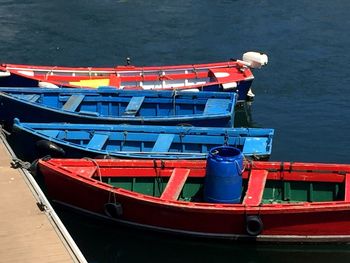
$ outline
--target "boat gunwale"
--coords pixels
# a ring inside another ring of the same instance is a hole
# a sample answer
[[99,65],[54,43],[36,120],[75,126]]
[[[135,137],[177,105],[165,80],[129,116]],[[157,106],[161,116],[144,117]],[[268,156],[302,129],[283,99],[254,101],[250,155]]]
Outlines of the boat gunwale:
[[[102,129],[98,132],[114,132],[119,133],[124,132],[129,127],[134,130],[130,132],[141,132],[146,130],[146,134],[150,134],[159,133],[159,129],[164,131],[175,133],[180,136],[182,134],[190,136],[200,136],[207,132],[206,136],[211,136],[215,137],[227,135],[229,140],[231,135],[233,139],[260,138],[265,139],[265,151],[245,154],[248,156],[257,157],[259,158],[271,155],[274,130],[272,129],[262,129],[267,131],[263,136],[247,136],[243,137],[239,134],[230,135],[230,130],[237,132],[242,128],[210,128],[196,127],[166,126],[155,126],[149,125],[143,126],[139,126],[123,124],[108,125],[109,130],[102,124],[97,124],[93,125],[89,124],[73,124],[61,123],[61,127],[55,130],[71,130],[69,126],[75,127],[74,131],[91,131],[98,127]],[[122,151],[118,151],[98,150],[74,143],[69,141],[48,136],[42,133],[35,128],[35,125],[48,127],[57,125],[59,123],[32,123],[20,122],[20,119],[15,118],[12,129],[27,133],[31,136],[35,136],[55,143],[81,151],[94,153],[97,155],[106,155],[127,158],[166,159],[205,159],[208,153],[188,152],[156,152]],[[181,132],[175,129],[187,129],[187,131]],[[208,133],[211,129],[214,133]],[[252,130],[253,128],[249,128],[248,132]]]
[[[193,210],[201,210],[210,211],[214,213],[225,213],[229,212],[234,214],[237,213],[241,214],[243,212],[248,215],[257,213],[261,215],[268,214],[282,213],[286,214],[289,213],[293,214],[300,213],[338,211],[348,211],[350,208],[350,201],[340,200],[342,201],[329,201],[286,203],[279,203],[275,204],[271,203],[262,204],[254,206],[248,206],[241,203],[239,204],[221,204],[208,203],[190,202],[175,200],[164,200],[159,197],[155,197],[116,187],[91,177],[87,177],[83,175],[79,175],[76,171],[72,171],[66,168],[61,167],[65,163],[77,161],[78,162],[88,162],[93,166],[97,167],[98,165],[95,160],[83,159],[78,160],[66,159],[51,159],[47,160],[39,159],[39,167],[42,166],[56,173],[61,173],[60,177],[66,177],[84,184],[85,183],[93,187],[96,187],[101,190],[115,193],[129,198],[159,206],[163,206],[171,208],[177,208]],[[97,162],[123,162],[123,160],[100,160]],[[140,160],[139,163],[148,162]],[[154,168],[161,168],[161,166],[157,166]],[[136,165],[131,167],[135,169]],[[137,163],[137,161],[132,163]]]
[[226,61],[222,62],[214,62],[208,63],[190,64],[172,65],[150,66],[125,66],[103,67],[79,67],[57,66],[49,66],[45,65],[41,66],[34,65],[18,64],[14,64],[4,63],[0,65],[0,69],[20,71],[21,70],[43,71],[47,70],[49,72],[57,71],[62,72],[70,72],[76,70],[73,72],[83,72],[90,73],[96,71],[96,73],[100,73],[104,71],[108,74],[109,73],[118,73],[118,70],[124,73],[146,72],[149,71],[151,72],[173,70],[209,70],[212,68],[225,68],[244,67],[250,71],[249,67],[247,67],[236,61]]
[[[84,74],[83,76],[91,76],[94,74],[105,74],[105,76],[113,74],[137,74],[139,75],[153,73],[156,75],[163,71],[186,71],[190,70],[195,71],[203,71],[207,70],[209,74],[210,69],[231,68],[245,69],[237,72],[243,76],[234,80],[237,83],[244,81],[251,81],[255,78],[249,67],[242,64],[236,61],[228,61],[226,62],[219,62],[199,64],[187,64],[183,65],[161,66],[138,67],[130,66],[117,66],[113,68],[83,67],[46,66],[23,65],[17,64],[1,64],[0,69],[25,78],[33,79],[39,81],[45,81],[45,76],[54,72],[57,72],[56,76],[64,78],[65,76],[58,73],[70,73],[73,75],[65,77],[71,77],[75,74]],[[210,81],[203,84],[185,85],[174,88],[170,86],[165,88],[157,87],[153,89],[158,90],[176,90],[197,89],[204,88],[207,86],[218,85],[222,85],[226,83],[231,83],[233,80],[228,81],[222,81],[218,80],[216,81]],[[51,83],[61,87],[66,85],[70,87],[77,88],[85,87],[84,85],[71,84],[66,80],[50,80]],[[35,71],[47,71],[47,73],[39,75],[34,74]],[[33,76],[24,73],[19,71],[33,71]],[[86,88],[95,89],[92,87],[86,87]]]
[[202,113],[194,114],[187,114],[168,116],[150,116],[152,117],[144,116],[133,116],[133,118],[120,116],[102,115],[97,116],[81,114],[75,111],[68,111],[34,102],[19,98],[10,94],[6,92],[1,91],[0,87],[0,96],[5,97],[9,100],[15,101],[29,105],[33,107],[48,111],[54,112],[60,114],[67,116],[74,116],[77,118],[92,120],[100,119],[102,118],[107,121],[130,122],[143,122],[145,121],[150,122],[165,121],[163,122],[174,121],[184,122],[195,121],[213,120],[222,119],[231,119],[235,111],[236,96],[227,96],[231,98],[231,107],[225,113],[207,114]]

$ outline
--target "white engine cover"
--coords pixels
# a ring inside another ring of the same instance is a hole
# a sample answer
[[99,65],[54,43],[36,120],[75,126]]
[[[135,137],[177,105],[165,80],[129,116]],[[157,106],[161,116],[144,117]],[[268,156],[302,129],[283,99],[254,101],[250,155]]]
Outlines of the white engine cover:
[[194,88],[192,89],[184,89],[180,91],[184,92],[199,92],[199,89]]
[[53,84],[54,83],[44,82],[40,81],[38,85],[40,88],[50,88],[55,89],[59,88],[57,85]]
[[247,63],[249,67],[254,68],[260,68],[268,63],[268,57],[266,54],[255,52],[247,52],[243,54],[243,61]]
[[11,73],[7,71],[0,71],[0,77],[7,77],[11,75]]
[[231,90],[236,89],[238,85],[237,86],[237,82],[230,82],[228,83],[223,83],[222,86],[224,90]]

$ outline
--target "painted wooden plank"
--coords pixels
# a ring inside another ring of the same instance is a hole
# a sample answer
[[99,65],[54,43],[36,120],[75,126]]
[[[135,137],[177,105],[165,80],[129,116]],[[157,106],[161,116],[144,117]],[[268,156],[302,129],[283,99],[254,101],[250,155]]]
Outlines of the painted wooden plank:
[[139,110],[145,98],[144,96],[140,97],[132,97],[123,114],[125,116],[135,116]]
[[168,152],[173,141],[175,136],[174,134],[159,134],[159,135],[152,149],[152,152]]
[[257,206],[261,204],[264,189],[268,172],[267,170],[252,170],[249,177],[248,186],[245,197],[243,201],[243,205],[252,206]]
[[186,180],[190,172],[190,169],[179,168],[175,168],[172,173],[168,182],[160,198],[162,199],[169,200],[177,200],[180,194]]
[[267,147],[269,144],[268,142],[269,138],[259,137],[246,137],[243,145],[243,151],[246,155],[248,153],[251,154],[262,153],[266,153],[267,155]]
[[109,82],[109,86],[111,86],[119,88],[121,83],[121,81],[119,77],[115,74],[110,74]]
[[32,102],[36,102],[40,97],[40,95],[38,94],[12,94],[10,95],[16,98]]
[[345,200],[346,202],[350,202],[350,175],[348,172],[345,177]]
[[73,94],[75,95],[71,95],[64,105],[62,106],[62,110],[70,111],[74,111],[78,108],[80,104],[83,100],[85,96],[86,95],[78,94]]
[[40,130],[40,133],[50,137],[52,138],[56,138],[58,135],[60,131],[61,130]]
[[95,133],[87,145],[88,148],[97,150],[101,150],[108,139],[109,138],[109,134],[103,133]]
[[29,94],[27,95],[22,95],[22,98],[28,101],[32,102],[36,102],[40,97],[40,95],[38,94]]
[[53,216],[49,211],[41,212],[38,208],[39,197],[33,187],[28,181],[21,169],[14,169],[10,167],[13,156],[11,156],[7,146],[0,139],[0,168],[1,172],[0,181],[0,209],[1,213],[0,218],[0,253],[1,257],[0,262],[25,262],[29,263],[34,262],[78,262],[71,251],[71,247],[66,243],[66,239],[58,229],[56,219],[53,223]]
[[204,110],[203,114],[207,115],[212,114],[221,114],[228,113],[229,106],[230,102],[230,100],[222,99],[215,99],[211,98],[207,100]]
[[82,110],[78,112],[78,114],[83,115],[97,117],[100,115],[98,112],[92,111],[82,111]]

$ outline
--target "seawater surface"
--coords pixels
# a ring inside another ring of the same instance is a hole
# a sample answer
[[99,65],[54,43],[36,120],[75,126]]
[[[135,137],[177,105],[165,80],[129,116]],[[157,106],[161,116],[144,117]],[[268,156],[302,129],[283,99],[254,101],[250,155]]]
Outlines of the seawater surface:
[[[350,163],[349,133],[350,129],[349,83],[350,41],[350,1],[338,0],[289,1],[255,0],[248,1],[234,0],[211,1],[207,0],[150,1],[136,0],[77,0],[73,1],[51,0],[0,0],[0,61],[6,63],[78,66],[111,66],[125,63],[125,58],[129,56],[134,65],[157,65],[203,63],[238,58],[246,51],[260,51],[269,54],[269,66],[254,72],[256,78],[253,85],[256,98],[251,106],[249,126],[275,128],[275,136],[271,160],[344,163]],[[61,212],[63,220],[89,262],[233,262],[350,262],[350,247],[341,245],[253,245],[187,240],[146,233],[118,227],[101,226],[77,215]]]

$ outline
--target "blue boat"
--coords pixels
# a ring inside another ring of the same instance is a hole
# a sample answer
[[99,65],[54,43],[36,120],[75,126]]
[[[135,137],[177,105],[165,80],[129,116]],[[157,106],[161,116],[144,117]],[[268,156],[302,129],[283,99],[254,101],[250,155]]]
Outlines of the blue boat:
[[105,87],[97,89],[69,89],[21,88],[0,88],[0,119],[7,127],[13,123],[13,119],[17,118],[27,122],[59,122],[120,124],[124,123],[142,125],[179,125],[183,124],[195,126],[212,127],[233,127],[235,106],[237,97],[236,93],[172,91],[148,91],[120,90]]
[[204,159],[211,148],[222,145],[230,145],[241,149],[245,156],[255,160],[268,159],[271,153],[274,130],[257,128],[231,128],[168,126],[145,126],[121,124],[117,125],[87,124],[47,123],[22,123],[17,119],[15,119],[12,133],[10,137],[17,154],[22,159],[29,161],[48,155],[53,157],[80,158],[84,157],[95,158],[107,156],[114,158],[170,159]]

